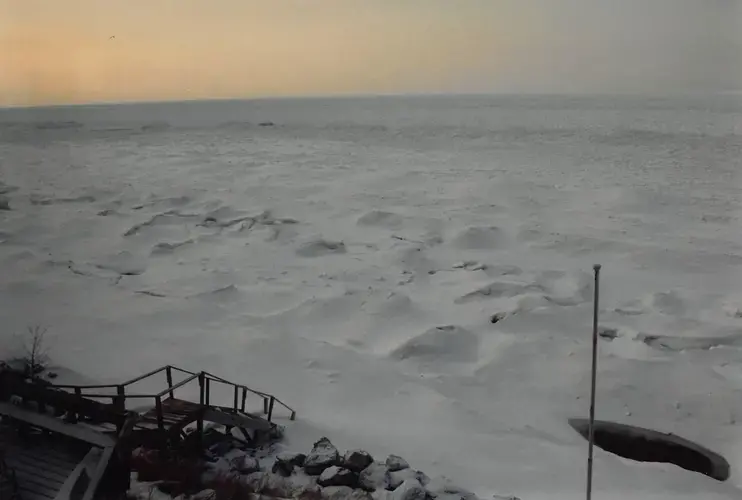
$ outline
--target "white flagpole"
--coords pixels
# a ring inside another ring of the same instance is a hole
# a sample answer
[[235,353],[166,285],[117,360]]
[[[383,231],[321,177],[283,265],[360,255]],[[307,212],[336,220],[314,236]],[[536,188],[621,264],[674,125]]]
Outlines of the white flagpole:
[[599,297],[599,278],[601,265],[597,264],[593,266],[594,274],[594,297],[593,320],[592,345],[591,393],[589,423],[589,448],[587,470],[587,488],[586,499],[591,500],[592,494],[593,464],[594,434],[595,403],[597,368],[598,325]]

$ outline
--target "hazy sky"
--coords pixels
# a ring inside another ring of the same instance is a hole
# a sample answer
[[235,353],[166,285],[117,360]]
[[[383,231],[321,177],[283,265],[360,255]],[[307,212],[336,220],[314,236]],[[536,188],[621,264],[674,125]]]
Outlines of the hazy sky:
[[351,93],[443,92],[692,92],[742,89],[742,0],[75,0],[0,0],[0,105],[105,101],[181,99]]

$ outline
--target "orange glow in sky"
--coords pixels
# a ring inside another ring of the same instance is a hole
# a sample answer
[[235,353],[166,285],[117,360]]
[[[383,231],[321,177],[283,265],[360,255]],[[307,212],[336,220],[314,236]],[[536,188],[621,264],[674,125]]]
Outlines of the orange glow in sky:
[[[583,21],[544,7],[551,3],[512,0],[7,0],[0,0],[0,105],[143,100],[157,100],[317,94],[456,91],[462,89],[537,88],[539,82],[569,90],[575,75],[583,72],[584,81],[605,83],[658,66],[652,60],[632,60],[630,53],[643,51],[630,45],[638,34],[615,29],[611,43],[600,50],[590,48],[604,31],[605,21],[587,30],[591,7],[605,0],[552,0],[588,17]],[[615,23],[628,22],[630,17],[614,17]],[[714,46],[703,46],[706,52],[717,50]],[[709,31],[720,32],[715,24]]]

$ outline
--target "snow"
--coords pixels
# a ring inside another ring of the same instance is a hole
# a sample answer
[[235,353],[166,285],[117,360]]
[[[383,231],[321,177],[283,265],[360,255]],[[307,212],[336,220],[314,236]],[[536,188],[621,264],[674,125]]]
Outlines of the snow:
[[513,495],[526,500],[573,498],[583,495],[587,444],[567,423],[568,417],[588,415],[592,264],[602,263],[601,327],[616,329],[615,338],[600,338],[597,418],[674,432],[723,454],[732,466],[732,478],[724,483],[665,464],[635,463],[596,449],[595,490],[600,499],[732,499],[742,495],[742,338],[740,164],[742,108],[737,97],[727,96],[723,102],[661,99],[527,97],[446,97],[220,102],[0,110],[0,192],[11,210],[0,211],[0,347],[8,357],[18,348],[16,334],[35,324],[49,327],[49,352],[60,369],[58,380],[120,381],[168,363],[213,373],[274,394],[299,411],[296,423],[287,421],[286,449],[306,451],[326,434],[339,449],[364,449],[377,458],[397,453],[430,476],[444,475],[484,498]]

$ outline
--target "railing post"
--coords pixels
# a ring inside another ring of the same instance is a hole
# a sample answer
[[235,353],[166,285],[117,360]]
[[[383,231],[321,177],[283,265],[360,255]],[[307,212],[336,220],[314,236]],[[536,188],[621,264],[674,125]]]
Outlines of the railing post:
[[82,399],[82,389],[79,387],[75,387],[74,391],[77,399],[75,403],[75,408],[73,420],[74,424],[78,422],[80,417],[80,411]]
[[241,408],[241,412],[245,413],[246,411],[246,406],[247,388],[245,387],[243,387],[242,395]]
[[237,413],[238,409],[239,389],[239,387],[235,385],[234,388],[234,395],[233,408],[235,413]]
[[205,382],[205,405],[208,406],[210,405],[210,379],[206,377]]
[[172,375],[172,369],[170,365],[169,364],[166,368],[166,377],[169,390],[170,388],[169,396],[171,399],[174,398],[174,392],[172,389],[173,384]]
[[200,405],[198,416],[196,424],[197,424],[197,436],[199,449],[201,449],[203,440],[203,408],[205,401],[205,377],[204,372],[199,372],[198,379],[200,391],[199,401]]
[[264,414],[268,414],[268,398],[264,396],[263,397],[263,412]]
[[124,411],[125,411],[126,407],[125,400],[125,389],[123,385],[118,385],[117,387],[116,406],[119,410]]
[[162,401],[160,396],[156,396],[155,400],[156,402],[156,411],[158,427],[160,431],[164,430],[164,418],[162,405]]
[[200,392],[200,397],[199,404],[204,406],[205,402],[205,376],[203,372],[201,372],[198,377]]
[[271,422],[273,410],[275,399],[274,397],[271,397],[269,406],[267,418],[269,422]]

